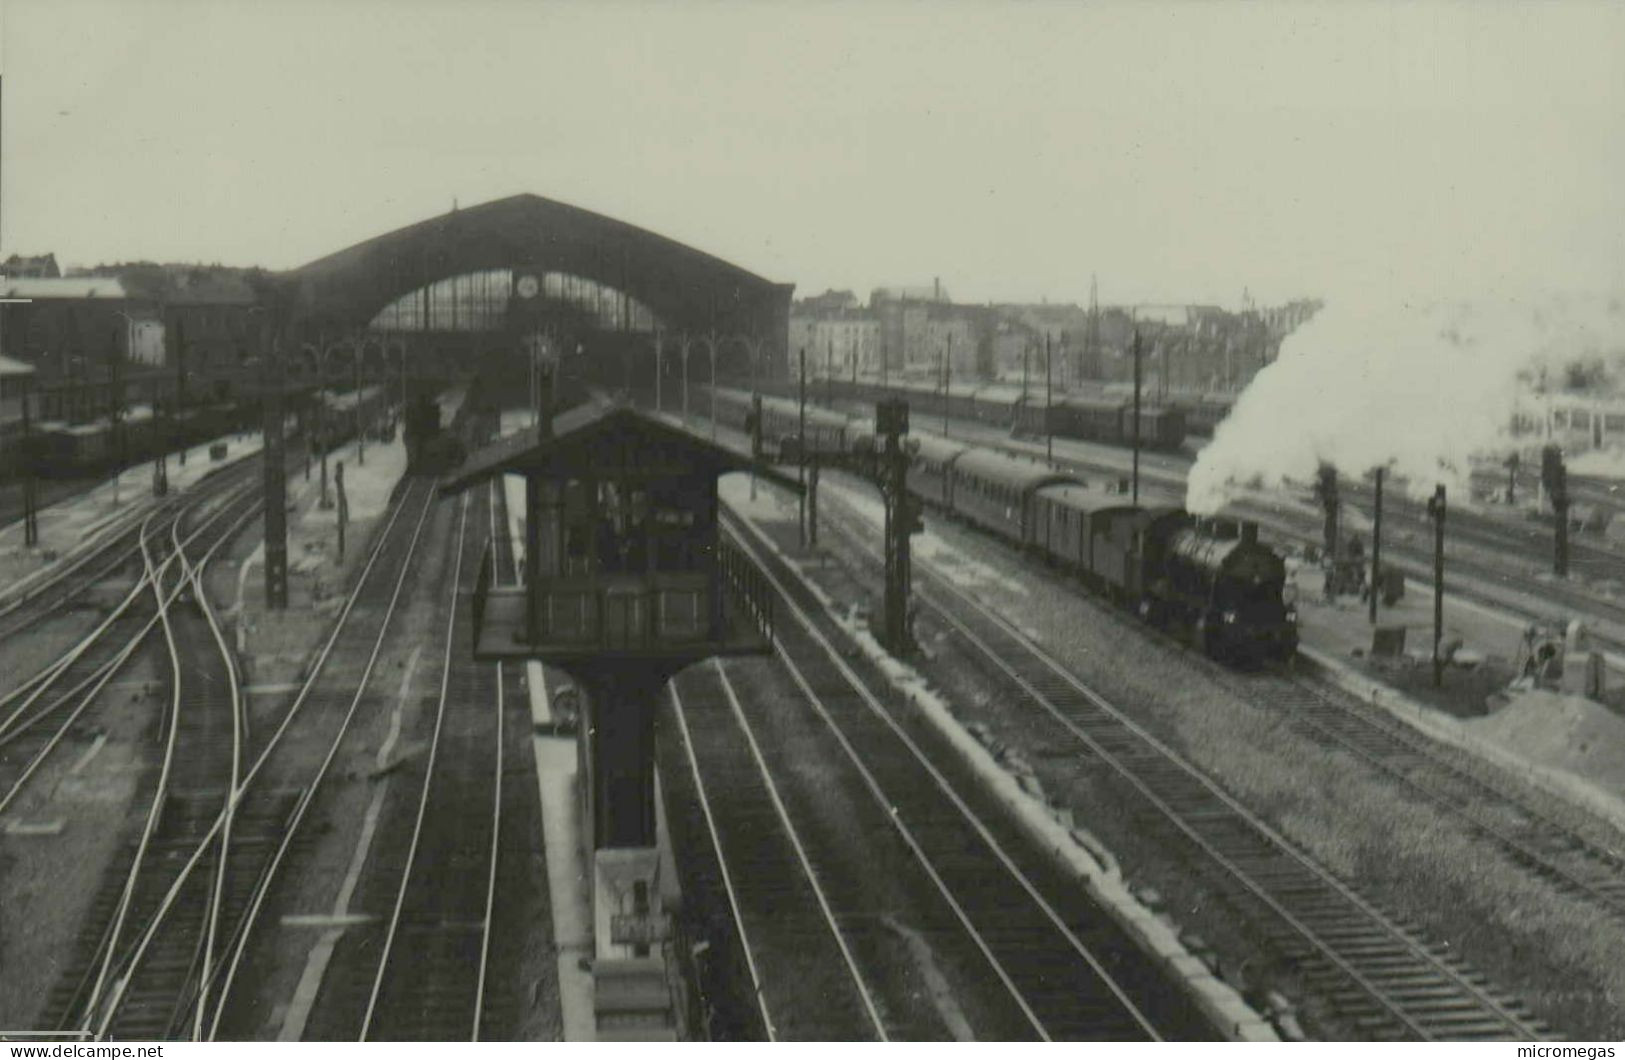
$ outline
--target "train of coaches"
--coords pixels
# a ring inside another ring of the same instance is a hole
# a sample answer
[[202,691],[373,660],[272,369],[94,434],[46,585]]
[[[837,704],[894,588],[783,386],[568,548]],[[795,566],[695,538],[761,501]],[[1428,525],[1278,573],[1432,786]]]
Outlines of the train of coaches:
[[[1135,431],[1133,397],[1116,385],[1091,392],[1066,392],[1047,400],[1042,389],[1005,383],[987,383],[944,389],[935,384],[918,380],[845,379],[830,377],[808,381],[809,397],[828,402],[847,401],[869,404],[888,399],[906,400],[913,415],[971,420],[1032,436],[1054,436],[1122,446],[1132,445]],[[1139,416],[1139,438],[1143,447],[1168,451],[1179,450],[1189,433],[1210,436],[1233,405],[1233,395],[1205,394],[1178,401],[1160,401],[1143,396]],[[795,384],[779,381],[764,386],[765,391],[787,398],[795,398]]]
[[[1249,663],[1281,662],[1295,655],[1297,645],[1296,612],[1287,598],[1285,565],[1281,556],[1258,539],[1256,525],[1225,519],[1196,519],[1180,508],[1135,505],[1120,484],[1105,489],[1042,463],[920,432],[911,436],[907,488],[925,504],[964,521],[1072,573],[1092,591],[1135,610],[1153,624],[1187,628],[1200,648],[1216,658]],[[796,459],[803,436],[809,453],[872,452],[875,442],[873,423],[809,405],[804,413],[796,402],[769,396],[762,398],[760,431],[764,444],[785,459]],[[748,432],[753,405],[750,393],[718,388],[716,412],[721,423]]]
[[[19,435],[4,451],[0,474],[14,475],[26,459],[32,472],[44,478],[63,479],[107,473],[117,467],[143,463],[165,453],[259,427],[259,409],[251,403],[220,403],[188,407],[176,414],[155,415],[150,406],[139,405],[129,408],[115,425],[105,418],[82,424],[48,421],[35,425],[25,447]],[[364,424],[374,437],[393,438],[396,426],[389,395],[382,386],[368,386],[359,391],[323,392],[317,397],[324,409],[324,432],[329,450],[354,439],[358,423]]]

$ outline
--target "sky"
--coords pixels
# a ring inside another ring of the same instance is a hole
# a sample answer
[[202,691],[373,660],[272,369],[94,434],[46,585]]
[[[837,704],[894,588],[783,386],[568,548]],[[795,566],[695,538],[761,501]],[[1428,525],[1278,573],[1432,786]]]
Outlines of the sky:
[[958,301],[1086,301],[1095,275],[1103,302],[1257,302],[1486,291],[1619,291],[1625,279],[1625,6],[1617,3],[995,3],[991,2],[551,3],[532,0],[253,0],[0,0],[0,254],[52,252],[73,264],[145,258],[287,268],[451,208],[527,191],[623,219],[707,251],[805,293],[940,279]]

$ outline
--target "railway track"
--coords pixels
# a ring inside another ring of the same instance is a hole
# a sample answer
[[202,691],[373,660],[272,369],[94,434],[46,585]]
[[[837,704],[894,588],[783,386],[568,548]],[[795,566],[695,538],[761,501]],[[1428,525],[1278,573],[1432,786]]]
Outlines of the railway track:
[[[516,1040],[536,1034],[532,1020],[537,986],[530,976],[527,951],[534,936],[533,916],[546,914],[547,872],[537,838],[540,821],[539,789],[534,769],[533,726],[523,664],[495,664],[498,714],[503,718],[501,735],[507,746],[499,791],[500,805],[494,807],[498,850],[508,852],[494,861],[492,881],[493,924],[485,960],[486,982],[481,999],[480,1040]],[[492,479],[491,533],[494,577],[501,583],[518,584],[520,578],[501,478]]]
[[[233,731],[227,784],[234,775],[239,782],[223,791],[205,787],[171,799],[150,826],[149,854],[166,868],[162,877],[141,874],[139,864],[125,879],[104,886],[98,906],[124,907],[123,926],[92,937],[88,948],[95,952],[116,935],[118,952],[102,961],[117,974],[95,975],[102,991],[85,990],[83,974],[67,977],[59,987],[58,1026],[99,1038],[156,1035],[160,1026],[171,1037],[204,1037],[214,1028],[230,976],[252,911],[263,897],[275,859],[286,853],[290,840],[289,824],[299,809],[302,789],[255,784],[295,721],[308,716],[315,727],[338,726],[340,721],[309,702],[312,685],[323,676],[344,633],[356,640],[382,633],[390,609],[380,616],[367,608],[351,622],[358,600],[375,604],[380,580],[368,577],[376,567],[390,571],[396,592],[405,576],[432,491],[420,485],[396,505],[302,690],[247,769],[240,700],[236,701],[237,720],[218,718],[207,740],[217,740],[227,726]],[[202,566],[190,568],[192,591],[202,598]],[[401,512],[420,503],[421,513],[402,528]],[[176,727],[173,742],[204,736],[202,730],[185,735]]]
[[886,811],[903,841],[910,847],[988,963],[991,980],[1000,982],[1025,1018],[1027,1035],[1044,1040],[1140,1040],[1161,1038],[1164,1028],[1148,1011],[1171,997],[1170,983],[1161,982],[1151,991],[1152,1003],[1122,984],[1124,951],[1101,954],[1085,940],[1087,929],[1102,917],[1076,886],[1043,887],[1017,852],[1000,842],[987,818],[977,812],[933,759],[896,715],[908,711],[877,673],[866,682],[833,644],[839,633],[807,587],[791,579],[781,560],[767,558],[742,529],[734,536],[763,570],[781,598],[777,613],[794,618],[775,627],[777,655],[840,745],[857,781]]
[[[141,923],[172,881],[175,851],[184,849],[198,822],[224,807],[240,751],[240,704],[232,656],[198,587],[210,558],[256,513],[257,503],[251,498],[214,516],[219,529],[198,546],[203,530],[182,536],[183,514],[168,525],[170,544],[161,561],[145,531],[140,544],[145,570],[143,581],[155,598],[155,624],[161,629],[169,662],[169,706],[163,717],[164,749],[146,821],[131,851],[128,870],[116,885],[104,886],[79,938],[78,954],[51,1000],[52,1023],[59,1029],[86,1029],[115,978],[125,979],[121,988],[131,1000],[120,1012],[112,1033],[124,1038],[170,1038],[178,1035],[184,991],[153,982],[123,964],[128,930]],[[185,905],[193,943],[180,953],[164,952],[162,966],[183,979],[197,976],[199,959],[206,967],[208,951],[203,943],[212,936],[220,914],[215,894],[206,886]]]
[[[365,698],[416,559],[425,526],[436,504],[433,484],[419,479],[408,479],[327,639],[285,715],[243,776],[235,801],[236,815],[277,819],[277,828],[263,843],[250,843],[240,875],[249,879],[241,916],[233,917],[206,996],[208,1010],[198,1036],[205,1040],[252,1037],[261,1017],[251,991],[241,988],[256,953],[256,943],[273,943],[263,926],[276,884],[306,839],[302,829]],[[303,754],[290,751],[287,735],[298,723]],[[308,764],[309,745],[326,748],[314,771]],[[194,849],[190,866],[200,862],[212,833]],[[176,894],[173,888],[167,897],[174,906]],[[217,832],[224,822],[217,817],[214,828]]]
[[[177,493],[159,502],[147,517],[136,518],[133,505],[129,516],[120,516],[102,535],[32,577],[0,590],[0,642],[31,628],[67,606],[127,566],[140,563],[140,537],[150,518],[155,517],[165,523],[196,503],[197,492]],[[221,494],[246,483],[259,466],[258,457],[243,460],[209,477],[209,484],[204,493]]]
[[768,1040],[849,1041],[887,1039],[891,1037],[803,838],[790,816],[725,669],[714,661],[692,669],[670,685],[670,699],[693,785],[717,859],[718,880],[727,899],[762,1032]]
[[[468,653],[472,608],[469,602],[479,558],[479,536],[468,534],[469,495],[463,495],[442,656],[442,677],[411,835],[392,910],[379,939],[379,955],[359,1033],[360,1040],[478,1041],[483,1027],[499,850],[504,739],[499,666],[475,662]],[[489,520],[495,520],[495,504],[487,502]]]
[[1455,816],[1500,846],[1512,859],[1565,893],[1588,901],[1625,923],[1625,856],[1527,805],[1526,801],[1453,760],[1426,738],[1357,699],[1299,677],[1262,675],[1243,681],[1228,673],[1213,674],[1247,701],[1272,708],[1326,746],[1342,749],[1447,814]]
[[[1058,735],[1114,773],[1227,884],[1227,889],[1266,923],[1270,943],[1300,967],[1309,986],[1347,1024],[1373,1039],[1471,1040],[1546,1037],[1549,1032],[1518,1000],[1502,995],[1466,964],[1384,913],[1354,887],[1323,868],[1049,654],[1002,615],[925,564],[916,563],[914,586],[918,603],[952,631],[956,650],[973,659],[999,683],[998,694],[1056,722]],[[867,563],[879,563],[866,539],[858,543]]]
[[[103,691],[136,654],[181,588],[167,580],[176,560],[168,539],[211,553],[251,515],[257,502],[248,488],[238,487],[194,499],[192,507],[151,513],[140,526],[141,545],[148,555],[141,576],[104,620],[51,665],[0,699],[0,816],[12,809],[39,771],[85,719],[106,702]],[[178,532],[182,516],[207,508],[213,508],[184,539]]]

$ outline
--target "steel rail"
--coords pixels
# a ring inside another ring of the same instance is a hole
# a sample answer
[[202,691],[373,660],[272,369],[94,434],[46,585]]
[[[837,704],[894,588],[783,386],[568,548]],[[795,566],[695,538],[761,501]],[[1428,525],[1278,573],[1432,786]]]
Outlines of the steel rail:
[[762,977],[753,952],[727,859],[722,854],[723,847],[708,793],[702,779],[702,772],[695,755],[694,746],[675,681],[669,684],[670,693],[676,707],[676,714],[690,768],[696,780],[696,790],[713,846],[718,852],[718,863],[730,909],[739,937],[752,987],[752,994],[762,1019],[768,1041],[778,1041],[776,1028],[766,1002]]
[[[472,1041],[481,1041],[481,1035],[495,911],[502,822],[502,781],[505,756],[505,698],[503,662],[494,662],[496,699],[495,738],[496,752],[494,757],[492,846],[487,884],[475,1001],[475,1016]],[[498,512],[501,499],[500,477],[494,477],[489,484],[489,534],[493,544],[498,534]],[[458,606],[454,597],[453,606]]]
[[[183,539],[180,532],[186,513],[207,503],[214,498],[204,497],[176,512],[169,526],[173,548],[161,565],[153,565],[145,525],[140,546],[159,611],[129,646],[132,650],[141,643],[154,622],[161,624],[170,661],[172,690],[166,741],[157,788],[109,930],[103,935],[103,957],[85,1009],[85,1024],[78,1029],[86,1033],[111,971],[117,964],[117,942],[123,930],[172,781],[176,750],[183,720],[181,716],[185,668],[181,666],[170,609],[191,581],[207,614],[207,601],[202,599],[201,574],[217,551],[225,546],[257,512],[260,504],[254,500],[208,547],[195,566],[185,556],[185,548],[227,515],[229,507],[221,507],[202,528]],[[235,674],[230,655],[216,628],[217,645],[223,653],[233,695],[231,709],[235,727],[240,705],[237,699]],[[182,575],[173,590],[165,591],[163,581],[172,566],[178,566]],[[211,924],[219,915],[219,903],[212,897],[207,915]],[[133,965],[123,971],[126,978],[134,972]]]
[[[442,661],[442,675],[424,779],[403,870],[371,988],[360,1034],[360,1041],[366,1041],[371,1033],[380,995],[393,952],[421,840],[442,743],[446,707],[452,672],[452,654],[462,576],[467,518],[468,496],[465,492],[462,498],[459,525],[455,546],[456,562],[452,578],[450,613],[447,618]],[[473,1017],[473,1036],[478,1036],[479,1013],[477,1007]],[[489,921],[483,925],[482,936],[488,937]],[[496,834],[493,832],[493,853]]]
[[[144,567],[142,574],[117,605],[96,628],[86,634],[55,660],[15,689],[0,698],[0,707],[7,707],[18,700],[22,700],[0,724],[0,746],[7,742],[19,719],[69,668],[102,639],[118,620],[148,591],[148,572]],[[226,508],[251,496],[251,487],[239,487],[227,496],[226,507],[215,513],[187,539],[193,540],[205,533],[224,517]],[[65,695],[72,696],[98,675],[94,672]],[[142,637],[157,623],[155,619],[148,621],[141,631]],[[196,499],[199,505],[215,498],[208,496]],[[171,513],[178,519],[181,511]],[[38,718],[32,718],[26,724],[32,724]]]
[[[216,1040],[226,1005],[269,891],[319,788],[328,773],[356,713],[388,633],[425,523],[434,506],[433,487],[425,487],[424,504],[406,544],[407,554],[398,569],[394,585],[365,664],[345,713],[324,757],[311,781],[306,785],[284,829],[278,846],[256,885],[249,906],[228,945],[231,959],[222,963],[215,976],[223,975],[206,1040]],[[332,630],[291,707],[232,795],[231,808],[240,802],[297,717],[323,673],[326,664],[368,582],[368,578],[406,505],[405,499],[395,507]],[[223,822],[223,813],[190,858],[183,874],[191,871]],[[164,899],[165,912],[178,894],[178,883]]]
[[[350,614],[405,505],[404,500],[395,506],[332,630],[310,671],[305,684],[268,742],[188,857],[146,924],[128,958],[127,965],[132,969],[139,966],[196,868],[221,834],[228,816],[235,814],[248,789],[298,715],[313,683],[321,673],[334,644],[343,631]],[[126,975],[118,982],[106,1008],[106,1015],[97,1032],[98,1040],[105,1036],[130,979]],[[208,994],[221,973],[217,965],[213,979],[200,984],[200,996]],[[263,899],[264,878],[257,882],[255,901]],[[217,1021],[225,999],[222,994],[213,1018]],[[246,934],[241,923],[233,937],[240,939]],[[419,531],[430,506],[426,504],[418,525]],[[410,564],[403,563],[400,576],[402,580]],[[286,850],[286,837],[279,853]]]
[[720,679],[735,719],[746,738],[752,757],[767,787],[772,805],[789,838],[842,955],[843,959],[863,1002],[866,1014],[881,1041],[889,1041],[890,1037],[878,1010],[873,992],[863,978],[850,945],[840,928],[826,894],[812,866],[799,832],[792,820],[763,754],[755,732],[746,716],[734,685],[720,659],[714,658],[710,661]]
[[[873,692],[817,627],[782,582],[762,560],[759,550],[740,533],[736,539],[783,598],[797,621],[862,700],[870,713],[884,724],[932,778],[940,791],[955,807],[1002,866],[1015,879],[1060,935],[1097,976],[1124,1013],[1153,1040],[1161,1039],[1159,1032],[1101,963],[1014,862],[982,820],[975,814],[927,755],[876,698]],[[887,814],[936,884],[1042,1038],[1049,1039],[1049,1034],[979,931],[974,928],[962,904],[953,896],[917,840],[895,813]],[[845,751],[875,799],[889,810],[892,804],[885,791],[784,646],[782,639],[776,641],[777,654]],[[758,533],[729,509],[727,518],[752,534]]]
[[167,794],[180,727],[181,691],[181,667],[168,612],[170,600],[163,593],[162,572],[154,566],[147,539],[147,526],[142,524],[139,546],[157,606],[157,617],[162,628],[173,677],[166,738],[156,788],[116,910],[108,943],[85,1008],[85,1020],[79,1030],[87,1030],[103,997],[138,880]]

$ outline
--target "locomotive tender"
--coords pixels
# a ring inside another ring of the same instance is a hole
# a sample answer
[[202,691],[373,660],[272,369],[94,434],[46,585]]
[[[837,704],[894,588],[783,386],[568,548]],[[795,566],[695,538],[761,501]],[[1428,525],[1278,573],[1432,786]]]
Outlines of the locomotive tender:
[[[1203,652],[1218,658],[1251,663],[1285,661],[1297,651],[1296,611],[1284,600],[1285,566],[1279,554],[1258,540],[1256,524],[1220,519],[1197,519],[1179,508],[1135,506],[1121,489],[1102,489],[1042,463],[928,434],[911,437],[907,487],[926,503],[1067,570],[1097,594],[1135,610],[1151,624],[1186,626]],[[873,445],[873,425],[824,410],[806,409],[806,439],[810,452],[846,451]],[[762,398],[763,439],[780,445],[780,454],[793,459],[801,432],[797,404],[780,398]],[[748,393],[718,389],[716,411],[723,423],[744,430],[752,399]]]

